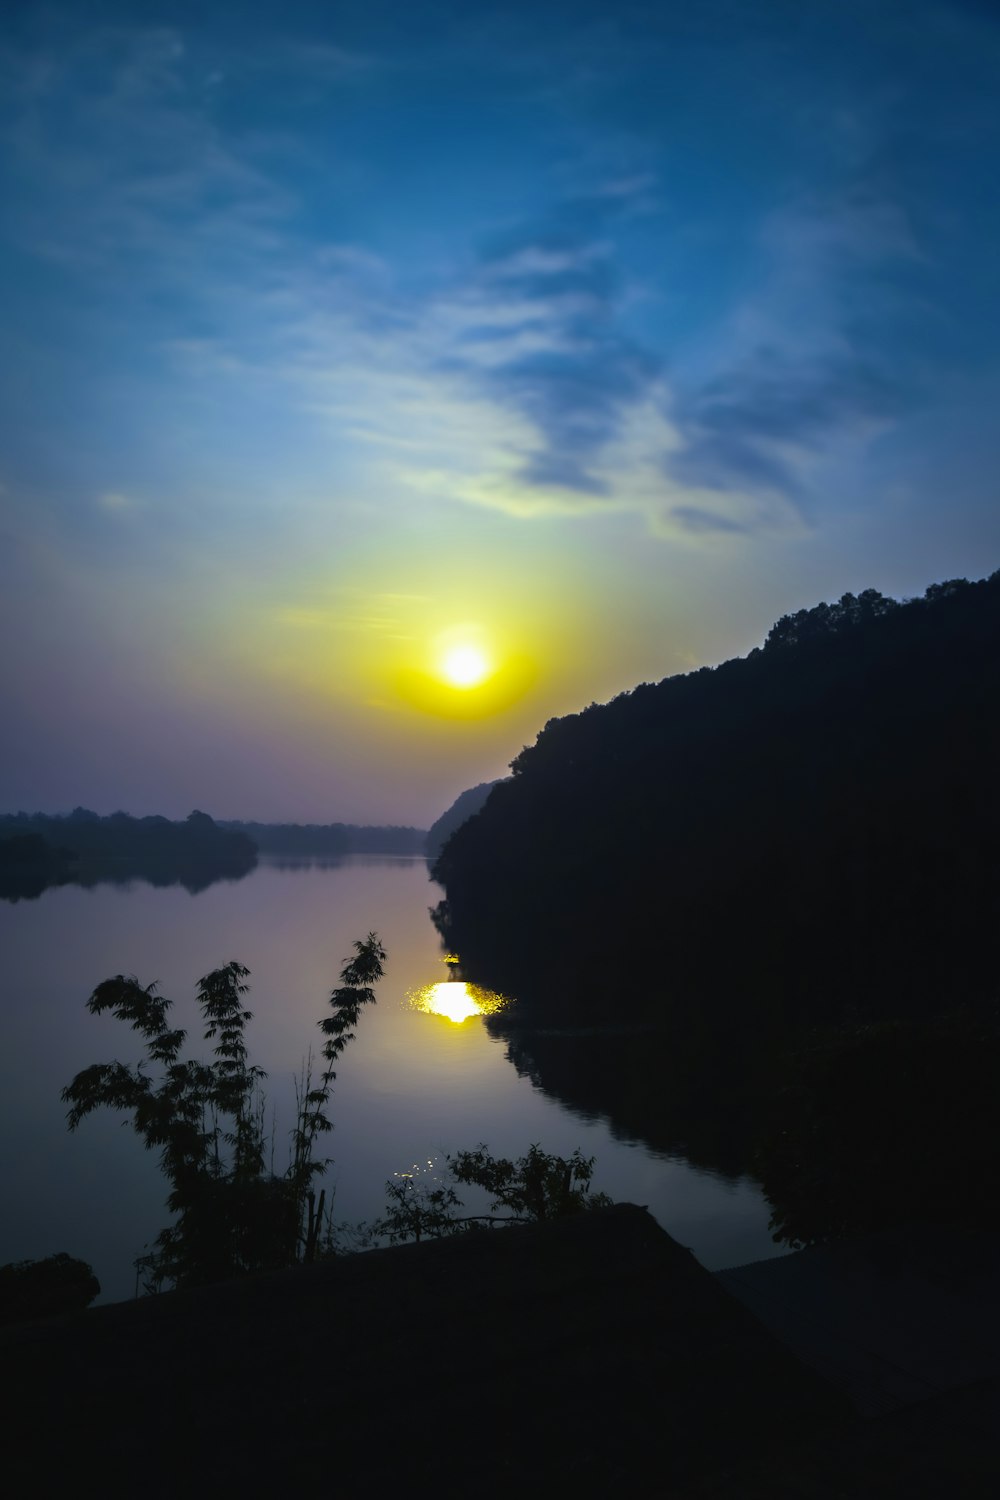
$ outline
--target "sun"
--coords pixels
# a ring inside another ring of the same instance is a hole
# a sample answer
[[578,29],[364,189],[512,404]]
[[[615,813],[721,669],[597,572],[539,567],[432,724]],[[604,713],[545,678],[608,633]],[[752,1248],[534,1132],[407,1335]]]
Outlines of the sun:
[[407,648],[409,659],[402,659],[391,680],[396,694],[407,705],[440,718],[470,722],[505,713],[532,688],[537,671],[534,659],[528,657],[509,631],[486,622],[466,619],[428,633],[422,639],[414,633]]
[[441,659],[440,672],[444,680],[454,687],[460,689],[474,688],[484,682],[491,672],[491,665],[484,651],[476,645],[468,643],[450,645]]

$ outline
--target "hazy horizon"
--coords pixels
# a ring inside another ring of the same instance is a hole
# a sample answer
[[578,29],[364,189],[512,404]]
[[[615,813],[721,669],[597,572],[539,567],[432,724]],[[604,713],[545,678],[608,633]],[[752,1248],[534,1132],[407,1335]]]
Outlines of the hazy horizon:
[[746,654],[782,614],[871,587],[901,599],[949,577],[980,578],[1000,566],[998,201],[1000,14],[980,0],[827,0],[691,6],[646,0],[402,5],[401,0],[211,7],[166,0],[149,21],[127,0],[10,4],[0,22],[1,331],[7,356],[0,386],[1,803],[12,811],[124,811],[277,821],[428,825],[467,787],[498,777],[547,721],[646,682]]
[[78,803],[72,806],[56,805],[45,807],[0,807],[0,816],[32,815],[39,814],[46,817],[69,817],[79,806],[104,818],[120,811],[137,819],[152,816],[164,816],[173,821],[183,821],[193,811],[205,813],[218,822],[233,822],[254,823],[279,826],[283,825],[350,826],[406,827],[426,831],[429,825],[410,820],[388,819],[377,824],[348,816],[334,815],[283,819],[258,817],[254,813],[234,814],[215,813],[208,807],[191,807],[182,812],[164,812],[159,808],[133,808],[118,806],[98,808]]
[[[161,807],[131,808],[118,803],[99,806],[80,802],[34,807],[0,807],[0,815],[22,813],[41,813],[48,816],[68,816],[77,807],[82,807],[103,817],[122,810],[134,817],[161,815],[177,821],[196,810],[208,813],[215,821],[272,824],[383,826],[408,827],[426,830],[452,805],[463,792],[481,783],[496,780],[509,774],[509,764],[494,775],[485,775],[456,788],[438,808],[424,819],[403,816],[393,817],[365,818],[351,815],[350,811],[330,814],[318,812],[289,816],[265,816],[253,811],[219,811],[199,803],[183,809],[175,798],[168,812]],[[589,705],[582,704],[577,708],[566,709],[563,714],[574,714]],[[626,692],[640,684],[630,682],[617,691]],[[699,664],[714,667],[720,662]],[[928,580],[928,586],[942,579]],[[724,656],[720,661],[732,659]],[[763,645],[763,639],[755,644]]]

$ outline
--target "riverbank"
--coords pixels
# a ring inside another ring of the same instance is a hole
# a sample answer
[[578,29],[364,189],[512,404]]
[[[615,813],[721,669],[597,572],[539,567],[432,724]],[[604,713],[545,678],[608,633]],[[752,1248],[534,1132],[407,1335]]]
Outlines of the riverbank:
[[346,1495],[392,1491],[495,1494],[556,1484],[583,1493],[638,1493],[651,1473],[666,1494],[772,1454],[791,1443],[828,1437],[852,1419],[843,1399],[786,1351],[643,1210],[623,1205],[565,1220],[364,1254],[311,1268],[132,1302],[3,1330],[0,1351],[14,1381],[5,1467],[18,1492],[58,1493],[91,1478],[108,1494],[133,1489],[164,1496],[204,1485],[224,1494],[295,1493],[300,1485],[332,1482]]
[[[345,1496],[393,1492],[494,1495],[559,1489],[569,1494],[656,1493],[687,1497],[778,1496],[808,1500],[993,1494],[997,1478],[994,1427],[999,1383],[989,1373],[867,1421],[849,1399],[772,1333],[640,1208],[620,1205],[571,1219],[370,1253],[315,1267],[111,1306],[2,1331],[0,1350],[12,1379],[5,1467],[18,1492],[58,1493],[93,1479],[105,1494],[175,1495],[183,1488],[246,1496],[296,1492],[299,1485],[334,1484]],[[809,1253],[776,1264],[810,1270],[814,1299],[823,1257]]]

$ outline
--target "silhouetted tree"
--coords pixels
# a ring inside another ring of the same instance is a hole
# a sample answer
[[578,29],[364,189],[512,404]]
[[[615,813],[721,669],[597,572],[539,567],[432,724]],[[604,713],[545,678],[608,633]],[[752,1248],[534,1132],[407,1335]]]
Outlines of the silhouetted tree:
[[371,1237],[387,1239],[391,1244],[441,1237],[469,1229],[469,1220],[457,1218],[457,1212],[462,1206],[461,1200],[448,1182],[438,1177],[431,1160],[424,1167],[416,1163],[410,1170],[396,1173],[385,1185],[386,1210],[370,1227]]
[[[149,1286],[200,1284],[260,1269],[273,1269],[314,1258],[323,1214],[323,1196],[316,1202],[312,1184],[327,1164],[313,1155],[318,1137],[333,1128],[325,1112],[336,1075],[334,1064],[353,1037],[361,1008],[375,1000],[373,985],[382,977],[385,952],[377,935],[371,932],[341,969],[341,984],[330,996],[331,1015],[322,1019],[324,1071],[314,1087],[307,1066],[293,1138],[292,1158],[286,1173],[278,1177],[264,1167],[268,1155],[261,1090],[264,1070],[249,1063],[244,1033],[252,1014],[243,1004],[249,970],[234,960],[199,981],[198,998],[205,1025],[204,1039],[216,1042],[214,1062],[181,1061],[185,1032],[168,1026],[170,1001],[156,993],[156,985],[140,986],[136,978],[119,975],[98,985],[87,1004],[93,1015],[109,1011],[144,1038],[147,1061],[132,1068],[117,1062],[93,1065],[79,1073],[63,1091],[71,1131],[93,1110],[105,1106],[128,1114],[147,1148],[160,1151],[160,1166],[170,1184],[167,1206],[177,1219],[157,1236],[156,1249],[140,1262]],[[156,1078],[146,1068],[160,1069]]]
[[100,1286],[89,1264],[60,1253],[41,1260],[28,1260],[0,1266],[0,1325],[83,1310],[100,1292]]
[[[483,1143],[476,1148],[446,1157],[448,1171],[442,1179],[435,1174],[433,1161],[396,1174],[386,1185],[387,1210],[371,1226],[359,1226],[370,1236],[386,1238],[392,1243],[439,1237],[498,1224],[535,1222],[613,1205],[611,1197],[589,1191],[594,1168],[594,1158],[585,1158],[578,1147],[568,1159],[546,1153],[533,1143],[524,1157],[514,1160],[494,1157]],[[463,1203],[447,1179],[462,1185],[479,1187],[492,1195],[491,1213],[460,1214]]]
[[505,1207],[516,1221],[536,1221],[573,1214],[592,1208],[609,1206],[613,1200],[603,1193],[590,1194],[590,1184],[594,1169],[594,1158],[585,1158],[578,1147],[569,1158],[546,1154],[536,1143],[530,1146],[526,1155],[514,1161],[503,1158],[494,1158],[485,1145],[481,1144],[474,1150],[447,1157],[450,1171],[456,1182],[479,1186],[492,1195],[494,1213]]

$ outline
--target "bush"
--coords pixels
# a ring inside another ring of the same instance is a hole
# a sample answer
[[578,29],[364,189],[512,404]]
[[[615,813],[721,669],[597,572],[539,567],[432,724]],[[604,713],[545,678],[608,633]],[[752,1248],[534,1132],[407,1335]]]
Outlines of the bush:
[[[147,1061],[131,1068],[117,1062],[94,1065],[77,1074],[61,1095],[70,1105],[68,1124],[75,1131],[85,1116],[102,1105],[131,1114],[133,1127],[148,1149],[159,1150],[161,1168],[171,1185],[167,1205],[177,1220],[158,1235],[153,1252],[138,1261],[148,1290],[216,1281],[252,1271],[276,1269],[315,1259],[323,1220],[325,1195],[317,1199],[312,1185],[328,1164],[314,1156],[318,1138],[333,1128],[325,1112],[336,1075],[334,1064],[351,1039],[362,1007],[376,1000],[372,986],[382,977],[385,952],[376,934],[371,932],[341,969],[341,985],[330,994],[331,1015],[322,1018],[324,1070],[314,1085],[310,1056],[302,1072],[291,1160],[282,1177],[264,1168],[272,1146],[264,1130],[263,1070],[249,1063],[244,1031],[253,1014],[243,1005],[249,969],[234,961],[200,979],[198,993],[207,1040],[216,1041],[212,1063],[180,1060],[185,1031],[168,1027],[170,1001],[156,994],[156,985],[140,986],[136,977],[118,975],[99,984],[87,1004],[93,1014],[109,1011],[145,1038]],[[146,1067],[161,1070],[157,1078]]]
[[3,1265],[0,1269],[0,1324],[4,1324],[84,1310],[100,1292],[100,1286],[89,1264],[62,1252],[41,1260],[29,1260]]

